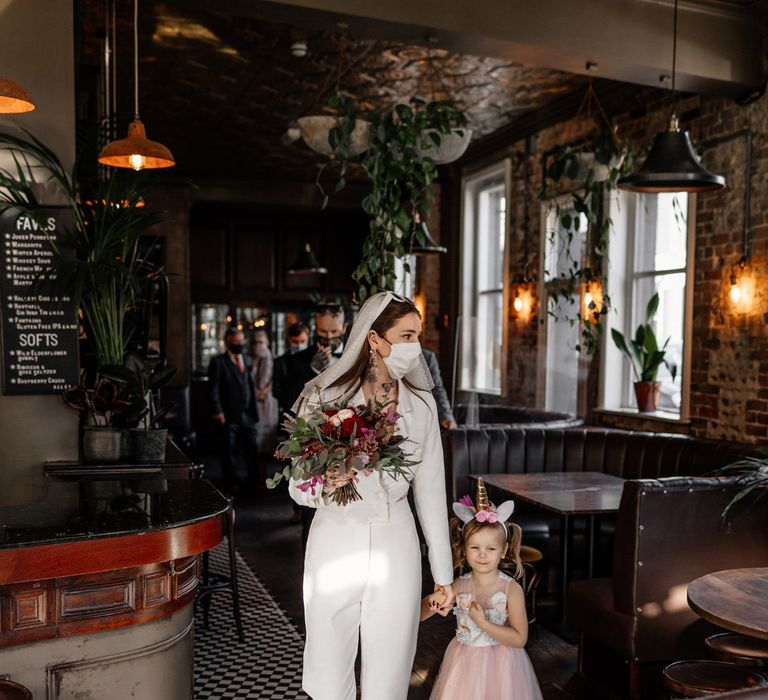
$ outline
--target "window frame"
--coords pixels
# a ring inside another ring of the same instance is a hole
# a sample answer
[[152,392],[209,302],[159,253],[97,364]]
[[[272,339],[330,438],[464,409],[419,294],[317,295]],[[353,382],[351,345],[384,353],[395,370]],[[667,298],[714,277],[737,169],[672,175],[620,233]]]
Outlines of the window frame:
[[[599,385],[600,411],[635,415],[678,423],[690,421],[690,405],[693,320],[693,306],[695,267],[696,193],[688,193],[687,211],[685,283],[683,310],[683,338],[681,384],[681,401],[679,413],[667,410],[656,412],[652,414],[638,414],[636,406],[630,396],[625,405],[625,387],[631,386],[632,372],[629,363],[611,340],[611,331],[614,327],[628,338],[633,337],[637,324],[637,318],[633,323],[632,314],[624,314],[620,320],[616,312],[612,311],[607,315],[601,349],[603,360],[600,364]],[[614,222],[614,231],[609,241],[608,259],[616,262],[609,268],[608,287],[614,306],[625,308],[634,308],[633,288],[635,279],[638,275],[635,269],[636,241],[640,211],[641,194],[626,192],[624,202],[620,201],[622,192],[612,191],[609,200],[610,213]],[[608,378],[620,375],[621,383],[609,382]],[[648,271],[644,276],[657,276]],[[664,271],[672,275],[672,269]]]
[[[456,387],[460,391],[500,397],[508,395],[508,345],[510,286],[509,258],[510,254],[511,214],[511,182],[512,174],[511,159],[508,157],[482,168],[462,175],[461,184],[460,275],[459,323],[466,317],[476,317],[479,294],[477,282],[477,257],[479,245],[477,227],[478,222],[477,209],[478,193],[484,189],[483,185],[498,181],[503,184],[506,202],[504,220],[504,246],[501,282],[502,308],[501,312],[502,318],[499,377],[500,385],[499,391],[463,384],[463,377],[465,345],[461,325],[457,325],[458,374]],[[467,259],[467,232],[470,228],[472,237],[471,264]]]

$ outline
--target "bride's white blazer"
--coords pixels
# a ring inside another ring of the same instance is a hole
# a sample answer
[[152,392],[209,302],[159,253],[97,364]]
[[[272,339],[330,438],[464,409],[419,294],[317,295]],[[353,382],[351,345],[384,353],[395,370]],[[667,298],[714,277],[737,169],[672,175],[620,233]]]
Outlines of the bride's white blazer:
[[[289,490],[292,497],[298,504],[324,510],[324,516],[334,516],[349,522],[389,522],[391,510],[401,508],[411,485],[419,521],[427,543],[431,573],[436,584],[449,585],[453,580],[452,558],[448,534],[444,460],[436,404],[430,391],[417,391],[417,396],[399,380],[397,411],[401,417],[398,422],[398,432],[408,438],[402,448],[420,463],[413,467],[411,481],[401,478],[395,480],[376,471],[369,476],[359,475],[357,487],[363,499],[344,506],[338,506],[327,496],[323,496],[319,485],[314,495],[309,491],[301,491],[292,478],[289,483]],[[309,397],[307,404],[309,410],[323,403],[331,403],[339,394],[339,388],[334,388]],[[362,389],[358,389],[349,405],[364,404]]]

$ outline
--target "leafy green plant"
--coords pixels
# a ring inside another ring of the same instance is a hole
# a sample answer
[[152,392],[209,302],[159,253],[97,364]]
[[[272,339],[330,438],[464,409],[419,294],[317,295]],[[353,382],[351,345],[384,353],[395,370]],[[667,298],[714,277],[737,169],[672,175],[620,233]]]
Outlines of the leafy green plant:
[[651,298],[646,306],[645,319],[637,328],[633,339],[628,343],[624,335],[616,329],[611,330],[613,341],[622,353],[629,359],[636,381],[649,382],[655,382],[659,368],[663,363],[675,379],[677,367],[665,359],[666,349],[670,339],[669,337],[660,349],[651,323],[658,309],[659,303],[659,297],[657,292]]
[[11,169],[0,169],[0,212],[12,209],[35,220],[39,219],[39,204],[36,193],[39,186],[28,177],[32,163],[49,172],[49,182],[73,213],[74,225],[72,230],[63,232],[53,244],[54,252],[51,268],[37,283],[54,294],[71,296],[82,311],[82,319],[100,365],[121,364],[131,331],[126,322],[126,310],[137,302],[145,281],[158,271],[141,257],[139,246],[141,235],[160,220],[158,215],[144,211],[139,206],[146,181],[142,176],[129,172],[112,171],[108,179],[97,184],[89,195],[81,191],[74,170],[67,172],[54,152],[27,131],[28,140],[0,132],[0,147],[11,154],[15,167]]
[[768,492],[768,449],[760,448],[756,450],[761,456],[750,456],[714,471],[713,476],[737,476],[736,485],[739,489],[723,510],[722,517],[725,521],[736,507],[746,500],[751,501],[750,507],[754,507]]
[[[611,299],[606,291],[608,239],[614,223],[604,212],[606,194],[615,188],[619,178],[632,169],[634,156],[628,147],[619,144],[612,133],[602,133],[590,143],[580,147],[566,146],[555,149],[550,163],[545,167],[540,199],[552,202],[558,224],[549,232],[550,244],[564,251],[567,257],[564,267],[566,273],[555,281],[560,283],[557,289],[549,293],[550,302],[558,309],[558,301],[567,302],[559,307],[560,311],[550,308],[547,312],[556,319],[579,325],[581,333],[577,351],[583,349],[592,356],[597,350],[604,330],[603,318],[611,308]],[[602,290],[601,303],[592,301],[582,315],[580,304],[569,303],[576,297],[580,297],[582,289],[598,287]],[[585,257],[576,260],[571,253],[571,244],[575,237],[584,233],[586,237]],[[582,216],[586,223],[586,231],[582,232]],[[558,204],[565,194],[566,204]]]
[[[426,154],[433,145],[440,146],[443,136],[466,126],[467,120],[452,101],[433,101],[419,108],[398,104],[394,110],[383,114],[370,113],[365,116],[372,122],[372,142],[370,148],[357,156],[352,156],[350,138],[357,116],[350,101],[337,97],[331,103],[340,116],[329,135],[329,142],[334,150],[333,160],[328,163],[338,169],[339,174],[335,187],[336,193],[346,185],[350,163],[358,163],[367,175],[369,191],[362,201],[362,208],[370,218],[369,231],[363,245],[363,256],[352,276],[359,285],[358,296],[360,301],[381,290],[395,288],[395,259],[403,259],[405,269],[409,272],[406,258],[416,243],[426,243],[421,222],[428,215],[432,198],[431,186],[437,176],[437,164]],[[329,199],[321,186],[324,207]]]
[[125,410],[136,421],[140,420],[144,430],[149,430],[159,426],[159,421],[176,405],[172,403],[160,409],[156,408],[152,394],[167,385],[173,378],[177,371],[176,367],[168,365],[157,367],[153,367],[134,354],[128,353],[125,357],[124,364],[119,366],[100,366],[100,375],[105,378],[126,386],[132,399],[129,405]]

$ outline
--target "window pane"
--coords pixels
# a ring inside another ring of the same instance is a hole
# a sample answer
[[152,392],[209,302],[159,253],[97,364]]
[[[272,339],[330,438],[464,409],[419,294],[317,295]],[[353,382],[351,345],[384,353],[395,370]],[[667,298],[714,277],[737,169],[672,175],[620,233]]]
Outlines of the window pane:
[[647,302],[655,292],[659,293],[659,306],[653,325],[660,349],[664,345],[664,341],[669,338],[665,358],[669,364],[676,366],[676,376],[673,381],[670,371],[662,364],[658,370],[657,380],[661,382],[661,392],[658,409],[678,412],[680,407],[682,370],[684,326],[685,292],[685,273],[678,273],[646,278],[637,278],[634,287],[634,316],[631,331],[633,336],[638,325],[644,321]]
[[[579,378],[579,354],[574,350],[579,341],[579,327],[562,319],[563,314],[569,310],[563,307],[568,303],[561,298],[556,305],[550,301],[550,307],[560,320],[556,320],[550,315],[547,321],[547,338],[546,389],[545,408],[549,410],[576,414],[577,410],[578,382]],[[574,298],[572,302],[578,304],[578,298]]]
[[[567,277],[574,261],[581,262],[584,253],[587,225],[585,216],[577,214],[574,209],[561,208],[559,218],[554,206],[547,215],[547,227],[546,258],[545,267],[547,281],[560,277]],[[565,215],[579,220],[579,225],[575,233],[572,229],[566,230],[562,225],[562,219]]]
[[640,195],[638,225],[635,236],[636,246],[635,271],[642,272],[681,269],[686,266],[687,252],[687,215],[688,197],[687,193],[662,193],[657,195]]
[[493,289],[501,289],[503,285],[503,269],[505,234],[505,221],[506,199],[504,195],[504,185],[496,184],[480,190],[478,194],[478,291]]

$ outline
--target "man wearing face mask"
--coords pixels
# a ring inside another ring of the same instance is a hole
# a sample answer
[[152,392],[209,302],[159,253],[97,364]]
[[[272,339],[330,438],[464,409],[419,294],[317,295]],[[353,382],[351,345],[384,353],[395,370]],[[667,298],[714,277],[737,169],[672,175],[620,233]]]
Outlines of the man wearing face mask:
[[[343,307],[339,304],[318,304],[315,309],[314,319],[315,325],[315,342],[304,350],[292,354],[286,353],[276,360],[273,378],[273,394],[277,398],[280,408],[280,415],[291,409],[307,382],[313,379],[325,369],[335,363],[342,354],[347,326]],[[302,507],[302,541],[305,545],[314,510]],[[298,516],[294,516],[291,522],[298,522]]]
[[244,354],[245,342],[244,334],[236,329],[228,329],[225,334],[226,352],[213,358],[210,363],[208,372],[213,415],[212,419],[221,426],[220,455],[226,491],[236,493],[241,486],[234,459],[239,447],[243,450],[247,466],[252,468],[257,464],[258,454],[258,435],[257,431],[258,413],[256,403],[256,388],[254,384],[251,358]]

